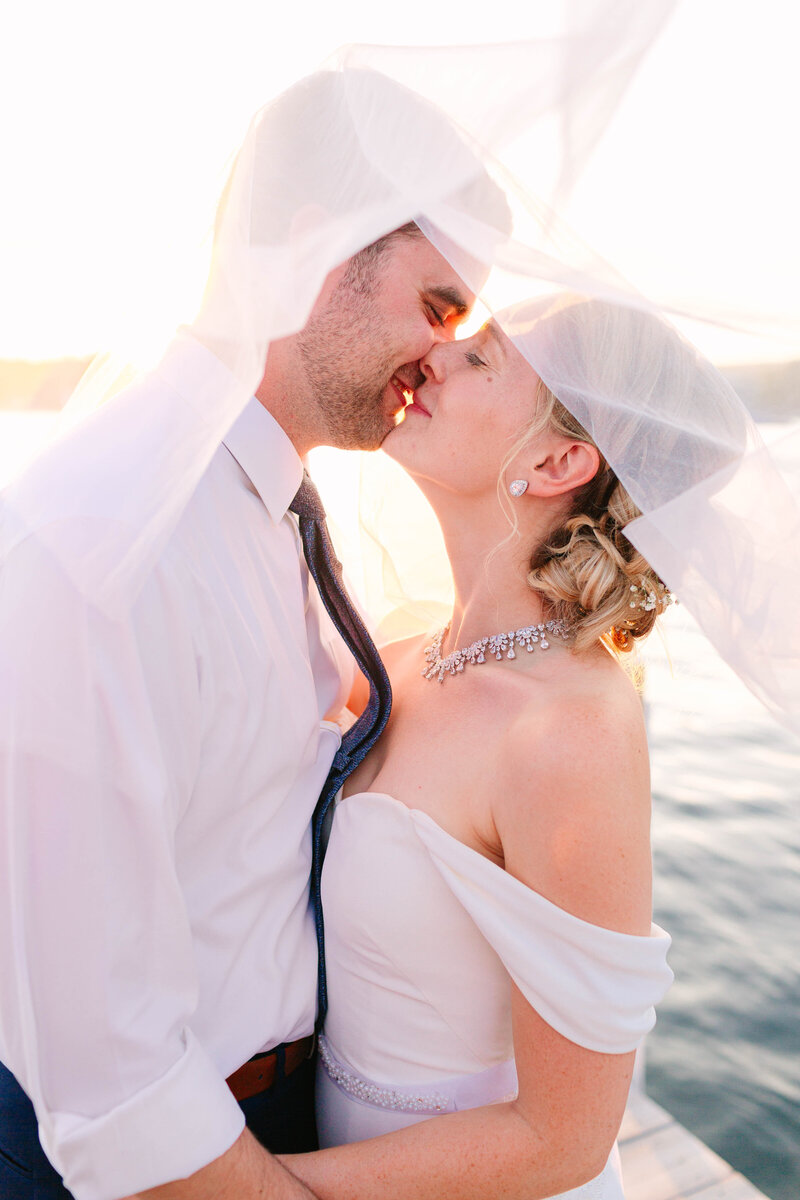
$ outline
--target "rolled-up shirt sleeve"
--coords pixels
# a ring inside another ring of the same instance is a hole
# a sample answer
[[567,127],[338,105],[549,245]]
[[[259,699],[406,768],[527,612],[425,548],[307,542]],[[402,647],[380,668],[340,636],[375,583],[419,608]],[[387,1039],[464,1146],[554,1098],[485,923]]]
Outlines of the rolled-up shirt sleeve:
[[[180,881],[179,823],[199,768],[203,727],[201,634],[193,609],[192,588],[176,562],[159,563],[129,613],[113,620],[80,596],[41,538],[30,537],[13,550],[0,577],[0,997],[0,1056],[33,1101],[45,1151],[78,1200],[108,1200],[191,1174],[227,1150],[244,1127],[241,1111],[191,1026],[199,994],[191,926]],[[61,562],[73,527],[49,532],[59,540]]]

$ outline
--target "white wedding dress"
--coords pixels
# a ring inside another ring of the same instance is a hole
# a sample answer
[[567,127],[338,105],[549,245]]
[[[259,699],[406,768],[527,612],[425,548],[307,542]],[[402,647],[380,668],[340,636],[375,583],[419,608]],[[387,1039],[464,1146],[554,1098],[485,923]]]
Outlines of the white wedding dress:
[[[444,831],[429,817],[384,794],[364,792],[337,801],[323,875],[329,1010],[321,1043],[317,1087],[317,1114],[321,1146],[332,1146],[379,1135],[442,1113],[510,1099],[516,1092],[510,1017],[510,976],[550,1026],[577,1043],[597,1051],[622,1052],[633,1049],[655,1021],[654,1008],[673,978],[665,959],[670,937],[654,925],[649,937],[622,934],[588,924],[556,906]],[[616,1149],[600,1177],[564,1195],[574,1200],[621,1200],[623,1193]]]

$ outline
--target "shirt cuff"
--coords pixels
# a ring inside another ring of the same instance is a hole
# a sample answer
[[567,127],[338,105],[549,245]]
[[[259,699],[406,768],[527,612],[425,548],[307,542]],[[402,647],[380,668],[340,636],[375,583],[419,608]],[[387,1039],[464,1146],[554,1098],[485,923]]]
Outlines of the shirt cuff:
[[95,1118],[60,1112],[53,1113],[39,1126],[43,1148],[77,1200],[106,1200],[110,1197],[124,1197],[176,1179],[186,1178],[219,1157],[236,1141],[244,1126],[244,1114],[224,1081],[192,1033],[186,1032],[186,1052],[165,1076],[111,1111]]

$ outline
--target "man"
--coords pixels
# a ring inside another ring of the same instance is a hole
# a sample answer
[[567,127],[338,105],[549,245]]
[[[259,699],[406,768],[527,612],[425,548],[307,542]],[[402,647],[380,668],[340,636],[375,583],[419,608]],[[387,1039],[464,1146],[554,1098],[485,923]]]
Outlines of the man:
[[[346,700],[353,666],[306,570],[291,504],[304,478],[300,456],[318,444],[376,449],[420,377],[418,362],[438,340],[451,338],[475,297],[415,225],[403,225],[327,272],[303,330],[271,339],[261,381],[204,469],[125,606],[107,605],[75,566],[116,541],[123,469],[140,485],[144,512],[155,511],[171,480],[160,464],[178,472],[186,443],[203,423],[198,400],[230,394],[232,343],[244,321],[236,288],[230,325],[208,320],[219,309],[219,272],[197,329],[177,337],[160,363],[60,454],[69,488],[62,515],[47,468],[19,491],[21,506],[41,491],[55,515],[10,541],[0,600],[0,745],[4,839],[0,869],[0,944],[6,969],[0,989],[0,1191],[4,1198],[223,1197],[308,1196],[247,1128],[277,1153],[314,1146],[310,1055],[315,1016],[317,946],[308,899],[311,813],[341,737],[331,720]],[[297,125],[272,120],[267,161],[274,168],[276,136],[298,153]],[[130,415],[148,431],[153,456],[119,435]],[[311,104],[310,119],[330,118],[329,94]],[[279,191],[262,162],[258,197]],[[269,224],[268,244],[278,224],[259,203],[253,219]],[[302,210],[290,202],[291,220],[314,209],[304,192]],[[235,182],[224,207],[238,203]]]

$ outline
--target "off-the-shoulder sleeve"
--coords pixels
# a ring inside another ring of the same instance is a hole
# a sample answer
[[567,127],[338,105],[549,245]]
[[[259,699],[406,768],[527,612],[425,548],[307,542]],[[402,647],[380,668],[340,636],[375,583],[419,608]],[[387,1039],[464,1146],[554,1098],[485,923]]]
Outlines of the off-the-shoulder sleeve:
[[598,927],[565,911],[465,845],[449,836],[423,812],[411,811],[415,830],[449,889],[468,912],[532,1007],[560,1034],[588,1049],[608,1053],[631,1052],[655,1023],[654,1006],[662,999],[674,978],[665,958],[672,939],[659,927],[652,924],[650,936],[630,935]]

